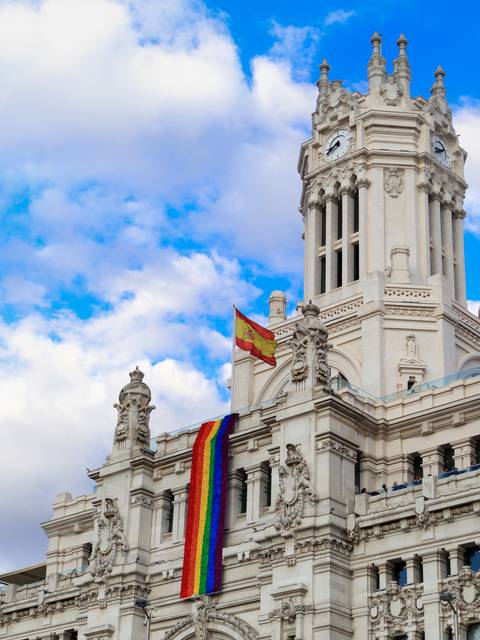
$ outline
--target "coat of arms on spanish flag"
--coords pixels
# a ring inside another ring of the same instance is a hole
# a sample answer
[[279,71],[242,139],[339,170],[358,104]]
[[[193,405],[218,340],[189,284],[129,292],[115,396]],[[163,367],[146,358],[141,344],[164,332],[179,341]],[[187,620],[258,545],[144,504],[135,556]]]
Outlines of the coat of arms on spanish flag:
[[277,346],[277,342],[273,333],[245,316],[235,306],[235,324],[234,328],[235,344],[241,349],[249,352],[254,356],[272,366],[276,366],[276,360],[274,356]]

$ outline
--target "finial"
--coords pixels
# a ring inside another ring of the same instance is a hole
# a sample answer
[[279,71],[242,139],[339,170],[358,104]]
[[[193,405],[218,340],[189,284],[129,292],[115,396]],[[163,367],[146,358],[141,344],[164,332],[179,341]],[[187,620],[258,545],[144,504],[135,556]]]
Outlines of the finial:
[[144,373],[139,369],[138,365],[137,365],[134,371],[130,372],[129,375],[132,382],[137,381],[142,382],[142,381],[144,377]]
[[377,94],[379,91],[385,78],[386,73],[385,68],[386,64],[385,60],[382,56],[381,49],[382,38],[378,32],[375,32],[371,38],[371,42],[373,50],[367,66],[367,73],[369,84],[369,92],[372,93]]
[[399,56],[401,57],[405,57],[406,55],[406,47],[408,44],[408,42],[404,34],[402,33],[397,41],[397,45],[399,48]]
[[443,80],[446,74],[441,65],[438,65],[437,69],[436,69],[434,74],[438,84],[443,84]]
[[319,68],[320,70],[320,78],[318,84],[319,88],[326,88],[328,85],[328,75],[330,68],[330,66],[325,58],[324,58]]
[[446,93],[444,82],[445,72],[441,66],[439,65],[435,71],[434,76],[435,74],[435,81],[433,85],[431,90],[431,94],[436,96],[445,97]]

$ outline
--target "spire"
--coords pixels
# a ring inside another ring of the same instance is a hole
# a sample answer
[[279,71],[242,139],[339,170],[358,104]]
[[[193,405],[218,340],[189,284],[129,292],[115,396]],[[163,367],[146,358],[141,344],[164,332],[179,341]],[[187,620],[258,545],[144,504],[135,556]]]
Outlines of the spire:
[[410,82],[411,76],[410,67],[406,50],[408,42],[404,35],[402,33],[397,41],[397,45],[399,50],[398,56],[394,63],[395,74],[397,78],[399,86],[401,86],[403,90],[403,95],[408,98],[410,95]]
[[436,79],[432,87],[431,92],[432,95],[438,95],[444,97],[446,93],[445,85],[444,84],[445,72],[439,64],[434,74]]
[[320,77],[317,83],[320,92],[325,93],[329,83],[328,74],[330,70],[330,66],[325,58],[324,59],[319,67],[320,71]]
[[372,50],[372,54],[368,63],[367,72],[370,93],[378,93],[386,74],[385,69],[385,60],[382,55],[381,50],[381,46],[382,40],[380,35],[376,31],[371,38]]

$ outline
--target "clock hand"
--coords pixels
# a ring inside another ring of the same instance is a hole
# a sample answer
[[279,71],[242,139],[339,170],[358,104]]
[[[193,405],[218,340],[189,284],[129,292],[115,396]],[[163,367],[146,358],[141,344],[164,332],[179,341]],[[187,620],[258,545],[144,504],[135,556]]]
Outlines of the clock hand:
[[326,154],[327,156],[336,148],[340,145],[340,140],[337,140],[336,143],[331,145],[329,149],[328,149]]
[[435,146],[434,148],[437,153],[445,152],[445,148],[443,146],[441,147]]

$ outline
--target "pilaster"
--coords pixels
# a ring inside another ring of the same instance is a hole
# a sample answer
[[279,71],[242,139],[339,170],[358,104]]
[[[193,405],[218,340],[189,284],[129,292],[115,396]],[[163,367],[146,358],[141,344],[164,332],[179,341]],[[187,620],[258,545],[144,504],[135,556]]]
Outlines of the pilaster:
[[185,530],[188,494],[188,485],[184,485],[176,488],[172,488],[173,500],[173,519],[172,538],[172,542],[180,542],[184,540],[185,534]]

